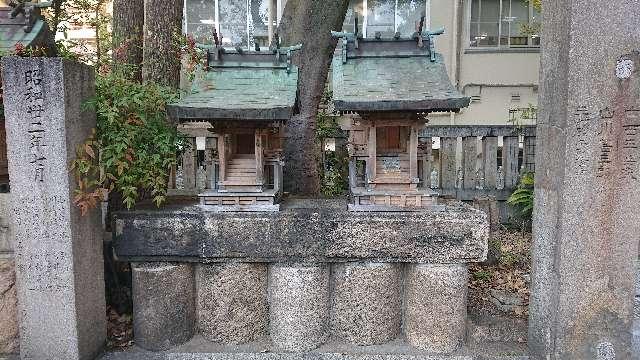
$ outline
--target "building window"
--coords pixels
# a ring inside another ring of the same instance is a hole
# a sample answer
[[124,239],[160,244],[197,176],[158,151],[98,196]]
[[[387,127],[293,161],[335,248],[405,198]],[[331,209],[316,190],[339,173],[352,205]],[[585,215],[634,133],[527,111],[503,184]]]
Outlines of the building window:
[[533,5],[533,1],[525,0],[471,0],[470,23],[470,47],[538,47],[540,43],[539,33],[540,15]]
[[[426,15],[428,3],[428,0],[351,0],[347,12],[343,26],[343,31],[353,32],[356,18],[358,19],[358,33],[367,38],[371,38],[375,37],[376,32],[380,32],[382,36],[389,37],[398,32],[403,36],[409,37],[417,30],[421,17]],[[423,26],[424,30],[430,29],[427,17]]]
[[[184,27],[184,32],[194,37],[197,42],[212,44],[213,31],[214,27],[218,34],[222,36],[223,46],[230,47],[238,46],[252,48],[257,44],[261,47],[268,47],[281,17],[286,0],[185,0]],[[273,19],[269,26],[269,18]]]

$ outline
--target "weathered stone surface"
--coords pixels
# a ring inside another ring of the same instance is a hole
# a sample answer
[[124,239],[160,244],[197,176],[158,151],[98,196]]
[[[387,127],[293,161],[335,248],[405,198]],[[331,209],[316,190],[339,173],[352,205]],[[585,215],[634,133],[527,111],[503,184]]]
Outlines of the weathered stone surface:
[[269,271],[270,332],[273,343],[278,347],[287,351],[308,351],[316,348],[326,341],[328,335],[329,291],[329,270],[327,266],[272,264]]
[[[543,41],[536,153],[536,177],[532,274],[529,344],[533,358],[590,359],[630,359],[634,270],[640,239],[640,224],[637,213],[640,200],[640,136],[640,58],[637,52],[640,42],[640,5],[626,0],[601,1],[593,0],[543,1],[544,13],[541,38],[554,41]],[[594,34],[593,29],[604,26],[605,30]]]
[[370,345],[386,343],[396,338],[400,332],[402,317],[401,305],[402,301],[402,265],[387,263],[346,263],[333,266],[334,286],[331,326],[333,335],[339,339],[358,345]]
[[17,303],[17,297],[15,283],[14,260],[0,257],[0,348],[0,354],[16,353],[19,349],[19,339]]
[[102,236],[99,211],[93,211],[82,217],[79,208],[74,205],[71,197],[76,187],[74,178],[69,169],[78,145],[84,142],[95,126],[95,114],[81,105],[94,95],[94,70],[88,66],[57,58],[28,58],[2,57],[2,72],[8,153],[8,167],[11,185],[12,219],[11,225],[15,234],[17,288],[20,307],[21,356],[25,359],[92,359],[102,350],[106,336],[106,326],[102,247]]
[[115,251],[121,259],[153,261],[200,261],[204,259],[218,261],[241,260],[247,262],[282,261],[321,262],[338,262],[365,259],[378,262],[403,262],[460,263],[481,261],[485,259],[487,250],[488,224],[486,214],[465,205],[448,206],[445,211],[438,212],[390,213],[360,213],[346,211],[346,201],[332,203],[322,202],[306,202],[299,208],[293,200],[282,204],[282,211],[273,213],[218,213],[204,212],[192,206],[154,210],[140,210],[117,214],[115,237]]
[[10,226],[10,217],[11,211],[10,194],[8,193],[0,193],[0,254],[5,253],[13,253],[14,244],[13,233]]
[[409,264],[406,272],[405,299],[406,304],[405,315],[405,333],[408,343],[420,349],[437,353],[452,353],[461,346],[465,334],[466,314],[466,300],[468,275],[466,265],[449,265]]
[[516,311],[524,306],[524,299],[517,294],[506,291],[494,289],[491,289],[490,294],[491,295],[490,300],[498,309],[504,312],[511,312]]
[[529,360],[528,357],[518,356],[497,356],[477,357],[464,355],[458,356],[421,356],[401,354],[382,354],[378,355],[362,354],[318,353],[203,353],[195,352],[191,353],[187,352],[163,353],[127,352],[114,352],[104,356],[101,360],[212,360]]
[[195,279],[193,265],[189,264],[157,263],[133,263],[132,267],[133,295],[133,320],[135,343],[148,350],[166,350],[187,341],[195,334],[195,306]]
[[239,344],[246,343],[267,335],[269,318],[267,288],[267,264],[249,263],[224,263],[222,264],[201,264],[197,266],[198,310],[198,321],[200,333],[210,341],[227,344]]

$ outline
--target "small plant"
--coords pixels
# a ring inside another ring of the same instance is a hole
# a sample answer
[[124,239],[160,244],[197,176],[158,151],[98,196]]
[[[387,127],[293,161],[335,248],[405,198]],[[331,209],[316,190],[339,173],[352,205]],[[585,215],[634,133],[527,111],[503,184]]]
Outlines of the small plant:
[[534,173],[530,172],[527,172],[522,175],[517,188],[510,196],[507,201],[508,204],[518,209],[521,216],[525,219],[531,221],[534,203]]
[[[323,154],[319,168],[323,169],[321,173],[321,194],[327,197],[335,197],[343,195],[348,192],[348,158],[343,151],[325,151],[323,147],[321,150]],[[325,91],[321,100],[322,110],[318,112],[316,120],[316,128],[315,132],[317,141],[323,146],[325,139],[342,137],[343,133],[331,108],[332,98],[332,93],[329,91]]]
[[474,280],[482,282],[490,281],[493,276],[494,275],[490,272],[492,271],[484,270],[473,271],[472,275],[474,279]]
[[130,209],[141,197],[150,196],[156,205],[160,206],[166,199],[169,171],[177,162],[176,155],[183,145],[177,130],[166,121],[166,104],[177,99],[173,90],[151,83],[140,84],[131,80],[123,72],[115,70],[106,74],[98,74],[96,81],[96,97],[84,105],[97,111],[97,128],[90,138],[77,149],[77,157],[72,164],[72,170],[76,178],[77,186],[74,196],[75,203],[81,210],[83,214],[97,205],[108,192],[117,191],[122,195],[124,205]]

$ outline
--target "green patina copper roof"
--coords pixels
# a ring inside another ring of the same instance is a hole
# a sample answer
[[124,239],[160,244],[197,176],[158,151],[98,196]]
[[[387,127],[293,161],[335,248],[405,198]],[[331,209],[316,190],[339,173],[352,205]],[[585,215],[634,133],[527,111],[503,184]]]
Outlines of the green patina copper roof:
[[26,47],[34,45],[43,45],[46,40],[45,37],[48,30],[46,24],[38,14],[34,14],[34,19],[33,26],[29,31],[25,31],[25,27],[29,24],[24,14],[19,14],[12,20],[10,16],[12,9],[7,7],[0,7],[0,53],[9,52],[13,51],[18,43]]
[[298,73],[297,67],[289,64],[289,69],[284,55],[278,56],[270,52],[244,52],[240,54],[234,51],[228,50],[220,55],[220,60],[211,60],[209,71],[204,74],[204,79],[194,82],[192,93],[182,99],[177,103],[168,106],[169,115],[175,119],[182,120],[195,119],[218,120],[257,120],[261,121],[286,120],[292,116],[296,100]]
[[357,49],[352,37],[343,52],[335,55],[333,61],[333,96],[336,109],[340,111],[416,111],[421,112],[444,111],[457,111],[469,105],[470,99],[459,93],[450,82],[442,57],[435,53],[432,59],[427,39],[423,47],[418,47],[416,39],[391,39],[385,40],[359,39]]

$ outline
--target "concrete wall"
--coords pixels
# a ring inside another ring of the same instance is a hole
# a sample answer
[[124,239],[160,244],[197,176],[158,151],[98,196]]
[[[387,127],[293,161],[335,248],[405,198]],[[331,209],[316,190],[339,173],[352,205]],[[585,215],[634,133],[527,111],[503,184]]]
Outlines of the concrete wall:
[[[435,114],[429,117],[432,124],[460,124],[469,125],[474,124],[491,125],[506,124],[509,119],[509,108],[523,108],[537,104],[537,92],[540,54],[538,49],[532,48],[507,49],[469,48],[469,8],[471,0],[431,0],[430,15],[431,28],[445,27],[446,33],[436,38],[436,48],[444,57],[451,81],[467,96],[480,95],[480,101],[473,101],[470,107],[453,116],[449,114]],[[519,94],[519,100],[511,98],[514,94]]]

